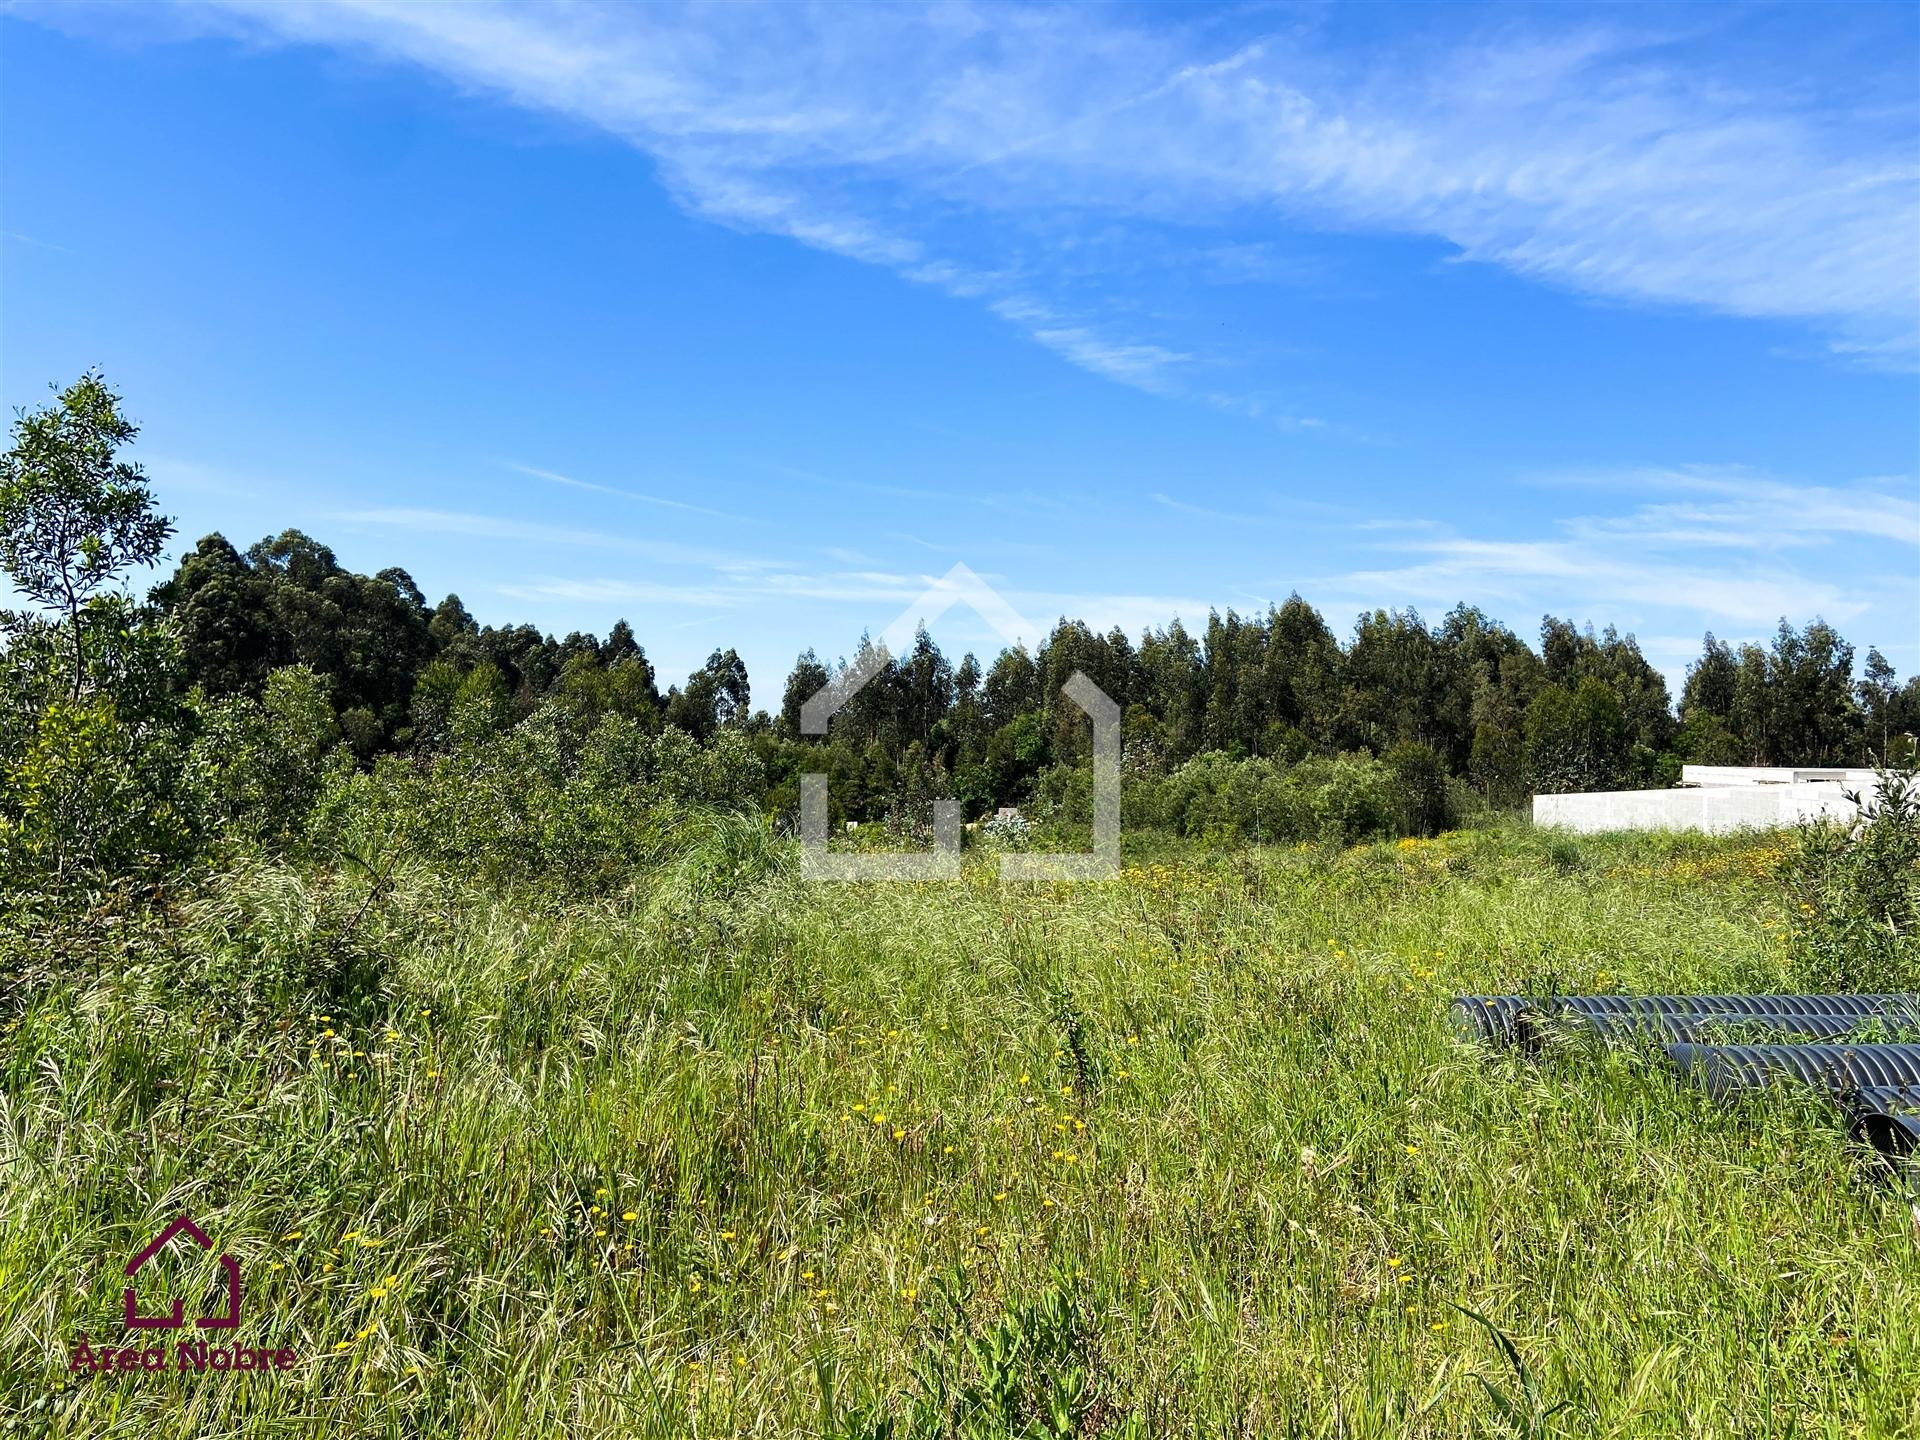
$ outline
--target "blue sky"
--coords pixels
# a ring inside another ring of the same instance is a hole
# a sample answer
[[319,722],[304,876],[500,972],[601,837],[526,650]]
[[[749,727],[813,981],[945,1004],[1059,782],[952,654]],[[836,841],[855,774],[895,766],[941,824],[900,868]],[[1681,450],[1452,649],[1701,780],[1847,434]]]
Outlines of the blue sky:
[[[1362,607],[1479,605],[1532,639],[1544,611],[1623,628],[1675,679],[1709,630],[1739,640],[1821,615],[1910,674],[1920,662],[1920,11],[1912,7],[1736,9],[591,7],[236,4],[10,10],[0,29],[0,402],[28,406],[88,365],[102,365],[143,427],[139,451],[186,545],[213,528],[242,545],[292,524],[327,542],[354,568],[407,567],[431,599],[456,590],[480,620],[601,631],[625,615],[668,680],[735,644],[767,705],[801,647],[842,655],[960,560],[1040,625],[1063,613],[1129,629],[1305,595],[1343,635]],[[935,628],[950,652],[998,643],[958,611]]]

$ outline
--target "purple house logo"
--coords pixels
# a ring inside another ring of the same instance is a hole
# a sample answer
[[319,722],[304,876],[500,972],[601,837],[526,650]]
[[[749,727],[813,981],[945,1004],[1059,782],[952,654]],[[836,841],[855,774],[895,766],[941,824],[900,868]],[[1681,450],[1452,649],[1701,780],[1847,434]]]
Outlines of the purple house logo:
[[[238,1345],[183,1338],[173,1344],[174,1368],[181,1372],[287,1372],[300,1360],[296,1351],[288,1347]],[[168,1351],[165,1343],[94,1347],[83,1331],[66,1366],[70,1372],[121,1373],[162,1371],[168,1368]],[[213,1251],[213,1241],[184,1214],[170,1223],[123,1267],[129,1282],[177,1237],[185,1234],[204,1251]],[[216,1260],[225,1277],[225,1312],[197,1317],[192,1325],[199,1330],[236,1330],[240,1324],[241,1285],[238,1261],[222,1252]],[[133,1331],[176,1330],[187,1328],[181,1300],[172,1300],[170,1314],[150,1315],[141,1313],[134,1285],[129,1283],[123,1293],[124,1324]]]
[[[183,1233],[189,1236],[204,1250],[212,1250],[212,1242],[185,1214],[173,1221],[143,1249],[126,1264],[125,1273],[130,1280],[174,1238]],[[197,1318],[194,1324],[201,1329],[233,1329],[239,1325],[241,1286],[238,1262],[223,1252],[217,1258],[226,1278],[226,1308],[224,1314]],[[170,1315],[150,1316],[139,1313],[134,1287],[128,1284],[124,1292],[124,1318],[127,1326],[136,1329],[178,1329],[184,1326],[182,1303],[178,1298],[173,1301]]]

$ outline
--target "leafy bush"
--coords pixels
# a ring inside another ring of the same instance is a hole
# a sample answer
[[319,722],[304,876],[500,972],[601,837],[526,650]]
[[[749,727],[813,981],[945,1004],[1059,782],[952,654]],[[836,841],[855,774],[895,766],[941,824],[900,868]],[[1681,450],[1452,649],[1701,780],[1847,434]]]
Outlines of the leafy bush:
[[306,666],[287,666],[270,673],[260,702],[243,696],[199,703],[200,732],[192,742],[190,765],[203,787],[207,827],[213,833],[273,842],[289,841],[306,829],[309,813],[326,780],[329,768],[351,763],[339,748],[340,734],[328,696],[328,682]]
[[1451,814],[1443,779],[1438,795],[1423,792],[1416,798],[1390,764],[1365,754],[1311,757],[1290,766],[1265,758],[1237,759],[1216,751],[1195,757],[1166,777],[1140,776],[1128,781],[1122,789],[1123,823],[1133,827],[1163,829],[1211,843],[1314,843],[1349,844],[1407,832],[1403,827],[1429,815]]
[[1920,988],[1920,826],[1920,772],[1880,771],[1878,795],[1865,819],[1850,825],[1831,822],[1803,824],[1787,878],[1796,983],[1810,990],[1904,991]]
[[[1010,1308],[979,1330],[970,1323],[960,1284],[944,1288],[945,1314],[935,1321],[914,1370],[914,1395],[904,1416],[895,1418],[881,1406],[830,1419],[825,1433],[840,1440],[1017,1440],[1070,1440],[1110,1431],[1117,1414],[1108,1406],[1092,1323],[1072,1281],[1063,1277],[1030,1302]],[[1139,1433],[1136,1426],[1123,1426],[1124,1433]]]
[[0,772],[0,877],[9,889],[61,888],[84,879],[110,879],[162,867],[190,851],[196,834],[195,816],[182,794],[183,758],[171,735],[147,733],[124,721],[112,699],[54,700],[41,713],[20,754]]
[[515,727],[448,750],[423,763],[395,756],[382,757],[370,771],[337,774],[320,799],[317,833],[347,838],[397,829],[432,862],[501,881],[544,881],[579,892],[617,886],[659,854],[670,833],[692,810],[755,811],[765,778],[749,742],[736,732],[722,732],[704,746],[672,726],[655,736],[639,720],[608,714],[583,734],[561,707],[549,704]]
[[1587,675],[1571,691],[1552,683],[1543,687],[1530,704],[1525,717],[1525,756],[1537,792],[1556,793],[1618,789],[1629,768],[1629,734],[1618,699],[1599,679]]
[[1405,741],[1389,749],[1381,759],[1392,773],[1397,791],[1399,830],[1406,835],[1430,837],[1449,827],[1454,819],[1445,761],[1427,745]]

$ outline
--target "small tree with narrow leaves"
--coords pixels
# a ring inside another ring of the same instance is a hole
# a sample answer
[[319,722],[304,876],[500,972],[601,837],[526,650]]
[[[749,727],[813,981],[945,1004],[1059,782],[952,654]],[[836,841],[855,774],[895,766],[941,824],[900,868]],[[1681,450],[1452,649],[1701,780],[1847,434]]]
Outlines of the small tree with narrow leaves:
[[16,418],[12,445],[0,459],[0,563],[20,592],[42,607],[58,612],[67,624],[72,664],[71,693],[78,698],[87,684],[83,628],[87,602],[100,588],[131,567],[149,564],[159,556],[173,526],[158,510],[140,467],[117,457],[138,431],[121,413],[120,400],[97,371],[89,371],[59,394],[56,403]]

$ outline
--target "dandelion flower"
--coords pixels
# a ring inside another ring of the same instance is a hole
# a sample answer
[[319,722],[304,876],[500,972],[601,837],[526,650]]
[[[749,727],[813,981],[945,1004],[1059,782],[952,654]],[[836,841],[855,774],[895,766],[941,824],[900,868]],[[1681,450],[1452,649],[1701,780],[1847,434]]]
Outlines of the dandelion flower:
[[622,1217],[623,1221],[631,1222],[638,1219],[638,1212],[630,1210],[622,1213]]

